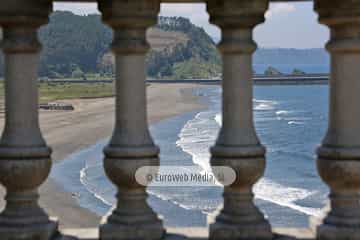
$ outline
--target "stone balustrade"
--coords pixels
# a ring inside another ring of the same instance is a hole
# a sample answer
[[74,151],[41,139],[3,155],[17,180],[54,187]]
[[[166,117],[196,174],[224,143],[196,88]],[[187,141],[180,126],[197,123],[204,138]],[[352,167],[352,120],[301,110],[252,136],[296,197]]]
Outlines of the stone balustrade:
[[43,138],[39,127],[38,112],[38,106],[37,73],[41,47],[37,37],[37,29],[48,22],[48,17],[52,9],[52,1],[37,1],[18,0],[0,4],[0,24],[3,29],[2,49],[5,56],[5,125],[0,142],[0,182],[6,189],[6,205],[0,216],[0,237],[5,240],[16,239],[50,239],[57,235],[57,221],[51,219],[38,204],[38,188],[47,178],[51,168],[51,150],[46,144]]
[[106,240],[134,239],[135,240],[142,239],[155,240],[163,238],[165,232],[161,221],[146,202],[147,196],[146,189],[135,181],[135,174],[137,169],[142,166],[159,166],[159,148],[154,145],[148,129],[146,109],[145,62],[145,56],[149,46],[146,41],[146,29],[155,24],[160,10],[160,2],[156,0],[142,0],[138,1],[118,0],[115,1],[99,1],[99,8],[102,13],[103,19],[114,31],[114,39],[111,47],[115,55],[116,76],[115,80],[116,90],[116,116],[114,132],[109,144],[104,150],[105,155],[104,166],[107,175],[117,187],[118,191],[117,196],[118,202],[113,212],[100,227],[100,238]]
[[[0,25],[3,29],[3,40],[1,46],[5,56],[5,126],[0,142],[0,182],[6,189],[6,205],[0,216],[0,238],[6,240],[33,240],[70,239],[59,232],[57,221],[49,216],[38,204],[38,188],[47,178],[51,168],[51,150],[43,139],[39,126],[38,109],[37,70],[41,45],[37,38],[37,30],[47,22],[52,9],[53,0],[2,0],[0,7]],[[149,132],[146,112],[145,57],[148,47],[145,37],[145,30],[156,23],[161,0],[98,0],[98,5],[104,22],[114,30],[114,39],[111,47],[116,58],[116,123],[111,140],[105,150],[104,166],[107,176],[118,187],[117,203],[110,215],[105,217],[98,230],[90,238],[88,230],[78,231],[78,238],[112,240],[148,240],[171,239],[173,235],[167,234],[161,220],[146,202],[147,197],[146,188],[136,183],[134,175],[139,166],[159,166],[159,148],[154,144]],[[279,237],[264,216],[253,203],[252,187],[263,175],[265,168],[265,147],[261,145],[254,128],[252,106],[252,53],[257,49],[252,37],[253,28],[264,21],[264,16],[269,4],[269,0],[206,0],[211,23],[220,27],[223,36],[219,46],[223,61],[223,124],[215,145],[211,150],[211,165],[216,166],[223,165],[232,167],[237,174],[236,182],[224,188],[224,206],[205,237],[216,240],[271,239]],[[331,29],[331,38],[327,47],[331,55],[330,106],[329,128],[325,138],[317,151],[318,157],[317,163],[320,176],[331,189],[330,199],[331,209],[316,231],[317,238],[325,240],[339,239],[360,240],[360,108],[358,104],[360,100],[360,67],[360,0],[315,0],[315,9],[319,14],[319,21]],[[168,0],[162,2],[198,2],[190,0]]]
[[358,63],[360,59],[360,1],[345,0],[338,3],[334,1],[319,0],[315,2],[315,8],[319,15],[320,22],[329,26],[331,33],[330,40],[326,47],[331,55],[330,101],[329,124],[327,134],[317,152],[318,156],[317,163],[319,174],[324,181],[330,188],[330,196],[331,209],[324,220],[323,224],[318,227],[317,233],[319,239],[356,239],[360,238],[360,137],[360,119],[359,96],[360,86],[359,77],[360,71]]
[[207,6],[210,17],[210,22],[219,26],[222,31],[222,40],[219,45],[219,49],[222,54],[223,62],[223,74],[222,85],[223,89],[222,102],[222,126],[215,146],[211,148],[212,157],[211,162],[212,166],[230,166],[237,173],[237,179],[232,185],[224,188],[224,206],[216,221],[210,228],[210,239],[272,239],[271,226],[253,202],[252,186],[260,179],[265,169],[265,148],[261,145],[255,132],[253,120],[252,65],[252,54],[256,49],[256,45],[252,38],[253,28],[264,21],[264,14],[268,7],[268,0],[254,0],[252,1],[209,1]]

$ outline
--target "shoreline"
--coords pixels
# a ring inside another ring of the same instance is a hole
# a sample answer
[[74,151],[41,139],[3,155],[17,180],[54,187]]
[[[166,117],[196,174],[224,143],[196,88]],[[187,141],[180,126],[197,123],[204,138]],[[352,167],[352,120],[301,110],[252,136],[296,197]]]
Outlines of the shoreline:
[[[278,85],[325,85],[329,84],[330,74],[304,74],[294,75],[290,74],[272,75],[264,75],[258,74],[253,76],[253,81],[254,85],[263,85],[267,86]],[[219,78],[199,79],[176,79],[169,78],[167,79],[147,79],[145,83],[152,84],[154,83],[159,84],[199,84],[220,85],[223,79]],[[72,79],[66,80],[57,79],[59,80],[50,80],[49,83],[58,84],[74,83],[79,84],[85,84],[108,83],[113,83],[114,79],[104,80],[91,80],[89,81]]]
[[[316,216],[324,202],[323,196],[327,193],[325,188],[318,188],[313,186],[322,186],[318,178],[308,179],[305,183],[302,176],[308,176],[313,166],[305,161],[309,158],[307,151],[311,155],[311,145],[305,150],[305,154],[291,154],[291,150],[276,150],[276,145],[268,145],[272,150],[268,158],[269,163],[266,174],[255,190],[255,203],[268,217],[272,225],[278,227],[288,226],[295,227],[303,227],[308,225],[308,215]],[[183,113],[151,125],[150,129],[155,141],[161,148],[161,164],[198,163],[207,162],[208,156],[202,155],[209,146],[198,146],[193,143],[198,142],[199,132],[205,134],[200,136],[201,141],[212,145],[214,135],[206,131],[220,125],[214,121],[220,112],[219,99],[221,95],[218,90],[208,86],[201,86],[201,90],[192,88],[194,95],[199,96],[198,102],[206,104],[207,108],[203,110]],[[67,191],[77,193],[79,205],[102,216],[107,213],[110,207],[115,200],[112,196],[115,194],[115,189],[105,177],[102,167],[98,159],[102,158],[100,153],[107,140],[106,139],[95,147],[86,148],[81,154],[77,152],[73,158],[56,165],[54,169],[57,174],[52,175]],[[201,211],[203,205],[209,210],[212,203],[217,204],[223,201],[219,191],[200,191],[207,199],[201,199],[201,195],[192,194],[198,190],[192,189],[186,194],[186,189],[182,189],[183,196],[193,196],[188,199],[176,196],[178,189],[153,189],[149,188],[149,204],[159,215],[163,217],[165,226],[178,227],[206,226],[211,218],[207,210]],[[278,130],[284,137],[283,125],[288,126],[287,130],[298,131],[303,128],[293,126],[289,121],[299,121],[300,126],[312,126],[305,123],[312,119],[317,119],[315,116],[322,117],[326,113],[315,107],[308,116],[304,110],[306,106],[306,101],[300,101],[300,105],[290,105],[295,110],[289,111],[290,106],[286,104],[283,97],[278,95],[280,87],[266,92],[260,91],[255,91],[255,99],[254,114],[261,123],[261,119],[268,119],[269,115],[278,116],[271,126]],[[289,154],[291,158],[304,160],[302,165],[304,168],[296,173],[290,174],[295,178],[286,180],[280,177],[278,173],[279,168],[286,171],[293,166],[288,160]],[[272,133],[268,131],[271,121],[258,129],[260,135],[265,142],[272,138]],[[319,92],[325,101],[325,88],[321,88],[311,95],[317,99]],[[301,93],[293,87],[295,95]],[[84,173],[79,181],[79,171]],[[183,93],[189,90],[178,90],[178,93]],[[295,141],[292,146],[297,147]],[[312,112],[319,113],[314,116]],[[204,139],[204,135],[210,137]],[[279,163],[277,159],[284,161]],[[192,143],[190,146],[185,143]],[[288,197],[283,197],[285,193]]]
[[[114,123],[114,98],[74,99],[60,101],[66,103],[70,103],[75,106],[75,110],[70,112],[54,111],[40,111],[40,124],[44,137],[49,145],[53,148],[52,160],[54,164],[60,162],[68,156],[81,150],[96,144],[97,142],[110,136],[112,132]],[[193,94],[193,89],[203,86],[198,84],[152,84],[147,87],[148,115],[149,125],[160,121],[183,113],[201,109],[206,107],[198,101],[199,97]],[[40,187],[40,205],[47,211],[50,216],[56,216],[59,220],[60,228],[66,228],[95,227],[99,225],[101,217],[87,209],[80,207],[75,193],[68,192],[59,184],[49,177],[46,182]],[[2,199],[4,195],[4,190],[1,186],[0,193]],[[0,206],[4,207],[4,201],[0,200]],[[0,120],[0,124],[3,125],[3,120]]]

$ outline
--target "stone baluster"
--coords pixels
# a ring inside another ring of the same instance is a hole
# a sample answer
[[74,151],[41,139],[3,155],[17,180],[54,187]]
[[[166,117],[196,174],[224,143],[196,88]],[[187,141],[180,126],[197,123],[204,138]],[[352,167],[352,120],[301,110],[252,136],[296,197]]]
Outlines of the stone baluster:
[[145,56],[149,48],[146,39],[146,29],[156,23],[160,5],[159,0],[104,0],[99,2],[99,8],[103,15],[103,21],[109,25],[114,31],[114,39],[112,45],[112,49],[115,55],[116,77],[116,118],[114,132],[109,144],[104,150],[105,155],[104,164],[105,170],[108,176],[118,189],[116,207],[100,228],[100,239],[134,239],[138,240],[145,239],[152,240],[161,239],[164,234],[162,223],[146,202],[147,197],[146,188],[135,181],[135,173],[138,168],[144,166],[159,166],[159,149],[154,144],[148,129],[146,109]]
[[331,35],[330,40],[327,45],[327,49],[331,54],[330,103],[329,124],[327,133],[321,145],[317,151],[318,158],[317,163],[318,171],[322,179],[330,188],[330,196],[331,209],[317,230],[318,239],[360,239],[360,104],[360,83],[359,79],[360,73],[360,2],[351,0],[338,0],[334,1],[320,0],[315,0],[315,8],[319,15],[319,21],[324,24],[328,25],[331,31]]
[[51,239],[57,232],[57,222],[49,219],[48,215],[38,204],[38,187],[46,180],[51,168],[51,150],[46,144],[40,131],[38,117],[38,101],[37,76],[39,57],[41,46],[37,37],[37,31],[40,26],[47,23],[49,14],[52,6],[51,1],[41,0],[11,0],[3,2],[0,6],[0,24],[3,29],[3,36],[2,47],[5,57],[5,127],[0,142],[0,182],[6,189],[6,207],[0,215],[0,233],[1,239],[34,239],[43,240]]
[[212,157],[211,162],[212,166],[228,166],[233,168],[237,175],[236,181],[231,185],[224,188],[224,206],[215,223],[210,226],[210,239],[272,239],[271,226],[254,204],[252,188],[255,182],[263,175],[265,167],[265,149],[260,143],[256,134],[253,121],[252,66],[252,54],[256,49],[256,45],[252,38],[253,28],[264,21],[264,14],[268,6],[268,0],[236,0],[224,1],[208,0],[207,5],[211,23],[215,24],[222,29],[222,40],[219,45],[219,49],[222,54],[223,62],[223,79],[222,83],[223,93],[223,103],[222,108],[223,120],[221,129],[215,146],[211,148]]

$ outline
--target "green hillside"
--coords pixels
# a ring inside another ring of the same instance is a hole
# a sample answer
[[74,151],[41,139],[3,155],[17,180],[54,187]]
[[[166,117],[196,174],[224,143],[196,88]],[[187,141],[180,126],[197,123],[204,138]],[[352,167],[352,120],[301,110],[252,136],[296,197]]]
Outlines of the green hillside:
[[49,24],[41,28],[39,32],[39,37],[44,46],[41,59],[40,70],[40,75],[52,78],[61,77],[72,77],[72,75],[79,75],[79,72],[88,73],[95,73],[99,71],[98,66],[98,62],[101,57],[107,50],[112,38],[112,33],[110,29],[101,23],[100,15],[93,15],[83,16],[75,15],[70,12],[56,12],[51,15]]
[[[41,59],[40,71],[40,75],[52,78],[58,78],[81,77],[88,73],[96,73],[106,76],[111,76],[113,72],[113,58],[108,48],[111,42],[112,37],[112,33],[111,29],[102,24],[99,15],[78,16],[70,12],[56,12],[51,15],[50,22],[47,26],[41,28],[39,32],[40,39],[43,43],[44,47]],[[204,30],[192,24],[188,19],[182,18],[170,18],[160,17],[157,25],[149,30],[148,38],[152,48],[147,57],[147,72],[149,77],[154,78],[171,78],[210,77],[214,76],[220,72],[220,59],[216,51],[214,43]],[[198,65],[198,71],[193,67]],[[195,66],[187,67],[193,64]]]
[[[148,76],[158,78],[164,77],[187,78],[209,78],[219,75],[221,71],[221,60],[216,48],[215,44],[208,34],[202,29],[192,24],[188,19],[176,17],[166,18],[161,16],[158,23],[155,27],[165,32],[176,33],[182,33],[186,35],[189,41],[179,43],[174,46],[167,46],[159,51],[153,48],[153,50],[149,53],[147,61],[148,67]],[[151,37],[149,37],[149,43],[153,42]]]
[[[85,79],[112,78],[114,73],[114,57],[109,49],[112,39],[112,29],[102,24],[100,15],[94,15],[81,16],[68,12],[57,11],[51,15],[49,24],[39,29],[39,37],[43,45],[43,49],[39,71],[40,77],[57,78],[76,78]],[[188,19],[179,17],[160,17],[157,25],[149,29],[147,36],[151,49],[147,56],[147,72],[148,78],[184,79],[191,78],[211,78],[221,75],[221,58],[211,37],[201,28],[194,25]],[[263,72],[256,70],[256,65],[271,66],[277,66],[282,64],[295,66],[305,64],[329,64],[329,57],[324,49],[260,49],[255,52],[253,59],[254,67],[258,74]],[[0,76],[3,76],[3,58],[0,56]]]

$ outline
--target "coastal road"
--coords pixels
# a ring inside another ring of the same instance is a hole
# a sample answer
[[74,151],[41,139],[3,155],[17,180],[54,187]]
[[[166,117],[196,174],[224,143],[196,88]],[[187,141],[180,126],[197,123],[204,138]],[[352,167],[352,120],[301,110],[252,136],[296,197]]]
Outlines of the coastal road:
[[[329,80],[329,75],[321,74],[308,74],[306,75],[286,75],[272,76],[256,75],[253,79],[255,85],[313,85],[328,84]],[[150,79],[145,82],[150,83],[159,83],[174,84],[178,83],[187,84],[221,84],[221,79],[164,79],[160,80]],[[75,83],[91,84],[96,83],[110,83],[114,81],[112,80],[50,80],[41,82],[46,82],[58,84]]]

